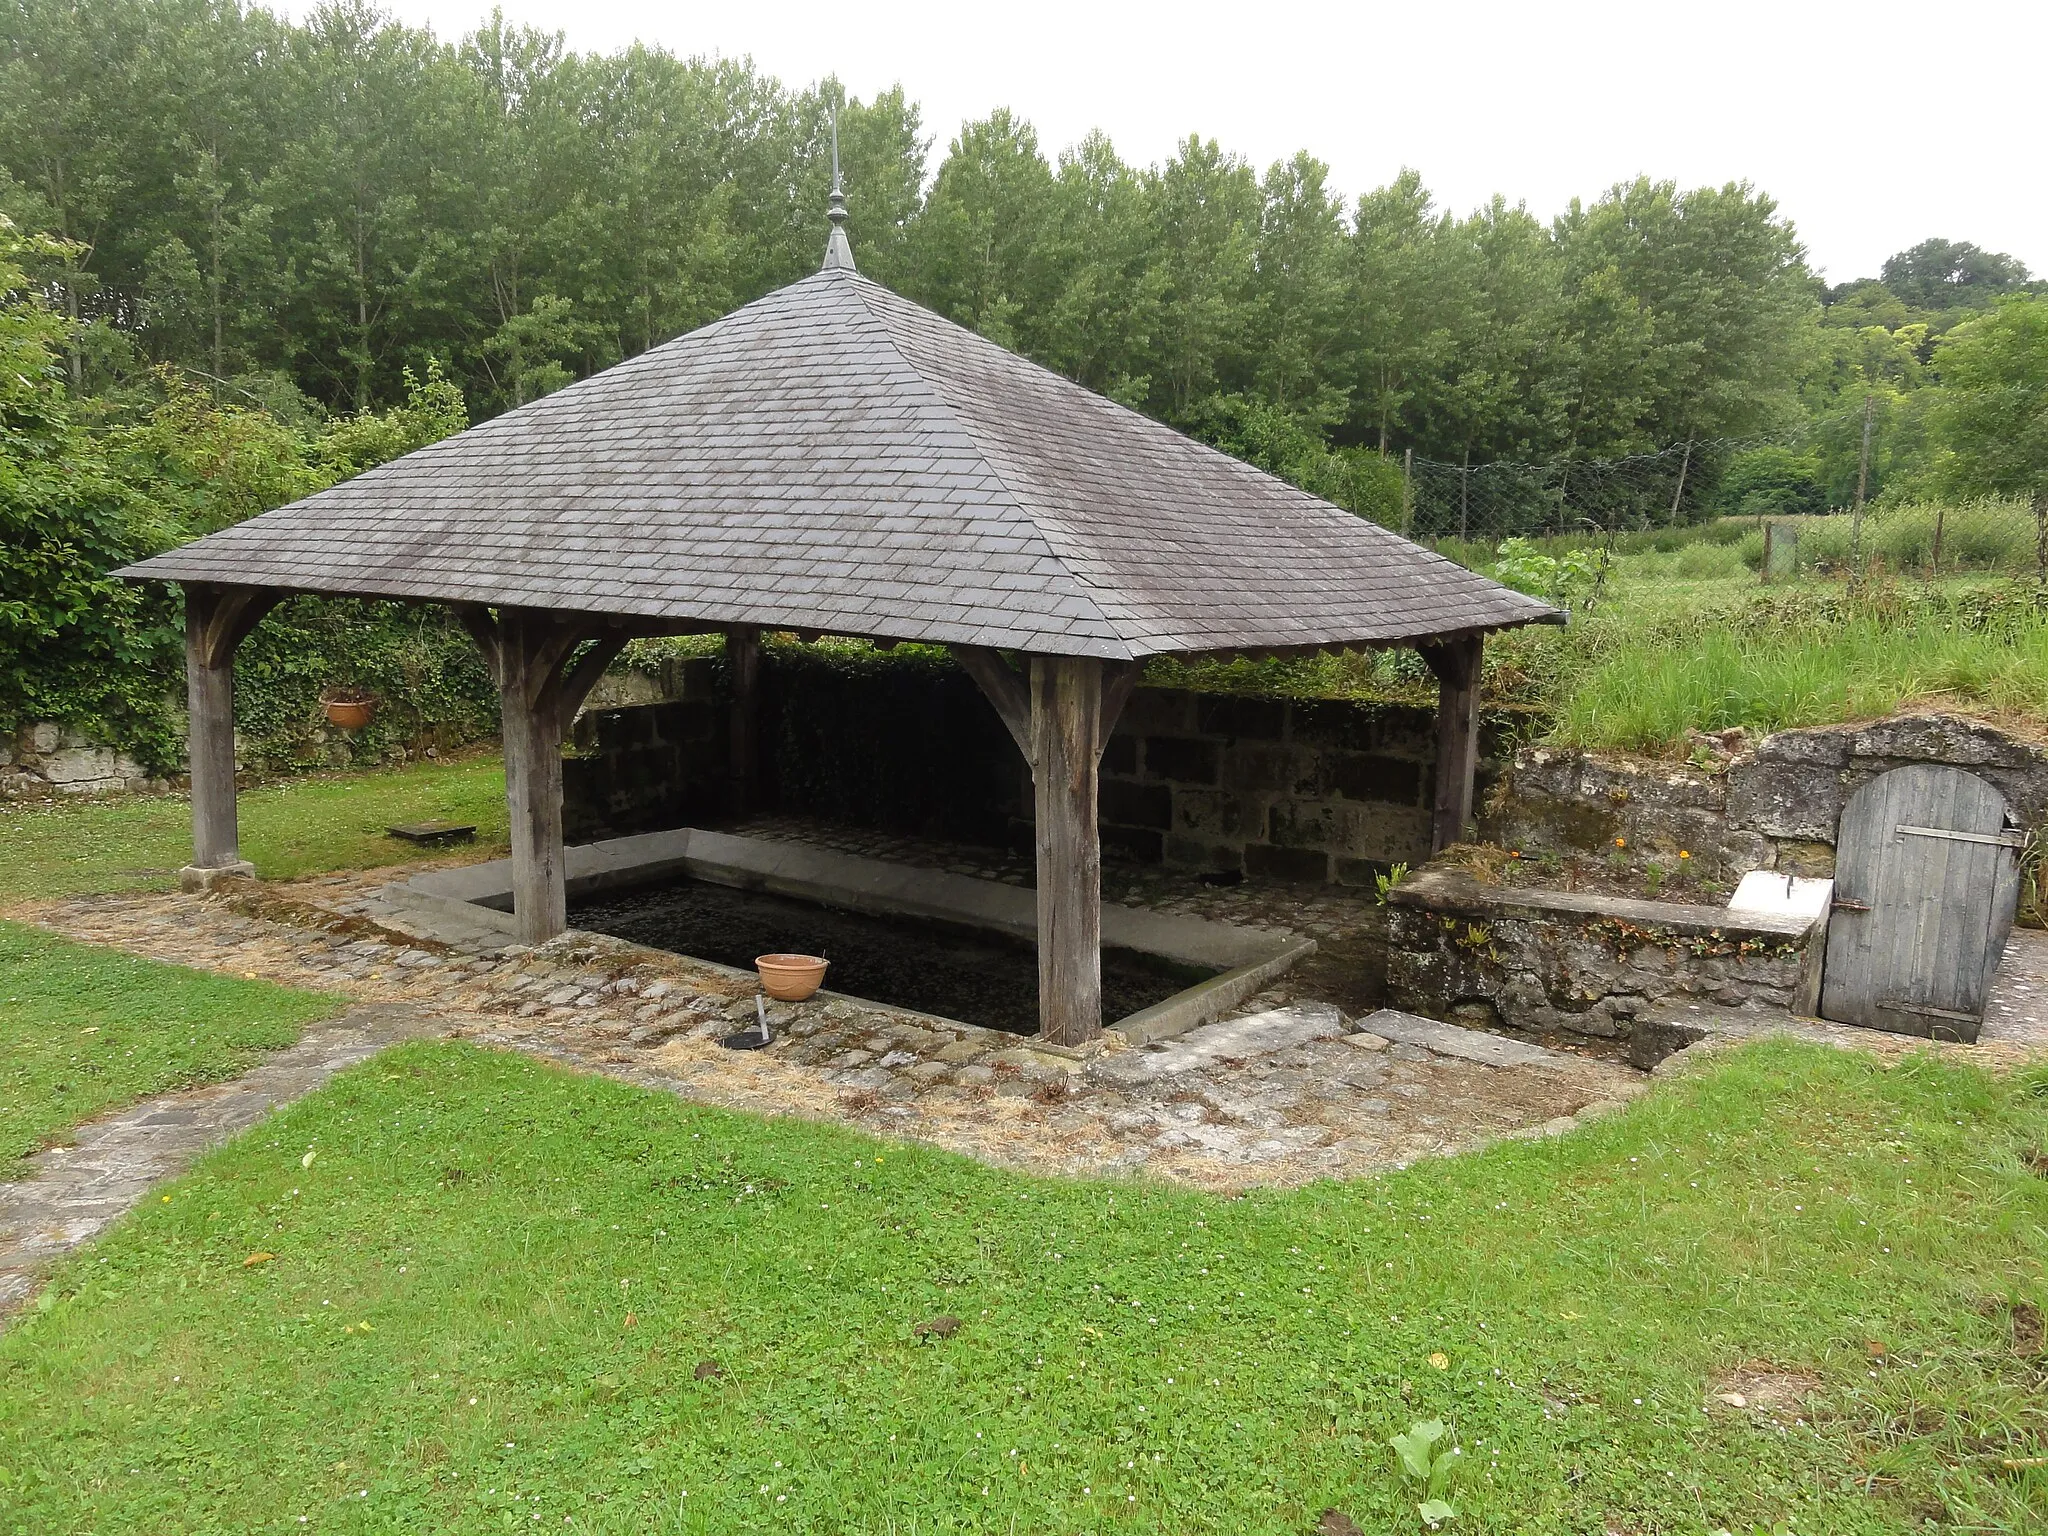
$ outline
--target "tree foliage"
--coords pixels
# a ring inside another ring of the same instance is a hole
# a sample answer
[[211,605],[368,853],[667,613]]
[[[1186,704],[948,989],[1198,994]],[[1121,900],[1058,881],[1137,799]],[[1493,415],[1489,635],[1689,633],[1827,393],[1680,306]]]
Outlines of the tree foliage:
[[1946,337],[1936,354],[1944,385],[1933,421],[1936,441],[1943,452],[1942,476],[1958,494],[2022,497],[2032,500],[2037,509],[2048,511],[2048,297],[2013,296],[1989,313],[1960,326]]
[[1687,191],[1647,180],[1617,187],[1549,224],[1499,200],[1463,218],[1438,209],[1415,173],[1349,202],[1307,152],[1262,169],[1196,135],[1159,166],[1130,166],[1098,135],[1051,158],[1028,123],[1007,110],[963,125],[931,169],[918,111],[899,90],[854,102],[832,80],[794,90],[740,62],[679,58],[647,46],[589,55],[495,15],[453,43],[346,0],[288,19],[229,0],[12,0],[0,12],[0,208],[65,240],[34,273],[69,320],[65,365],[73,388],[107,399],[155,395],[152,369],[169,364],[222,399],[258,396],[276,413],[353,415],[396,404],[434,366],[486,415],[519,404],[703,322],[816,266],[827,172],[827,112],[838,110],[857,259],[878,279],[1074,378],[1192,431],[1227,419],[1237,398],[1285,412],[1329,445],[1452,459],[1597,457],[1773,426],[1790,410],[1803,322],[1816,297],[1792,230],[1768,199],[1743,185]]
[[[129,562],[311,492],[467,425],[461,392],[430,367],[424,379],[405,374],[406,399],[388,411],[358,411],[312,427],[294,426],[256,401],[215,394],[168,365],[156,371],[157,403],[131,420],[99,423],[67,386],[66,351],[77,330],[28,277],[30,261],[65,269],[75,254],[50,237],[25,237],[0,218],[0,731],[50,718],[128,747],[154,767],[169,767],[178,750],[172,714],[182,655],[171,597],[159,589],[131,585],[109,574]],[[291,692],[302,674],[364,649],[368,641],[337,634],[304,599],[295,637],[284,644],[298,659],[270,667],[278,687],[256,689],[249,703]],[[407,630],[365,665],[409,665],[423,677],[449,670],[438,649]],[[419,659],[403,664],[382,655],[395,647]],[[374,614],[363,632],[374,636],[383,620]]]

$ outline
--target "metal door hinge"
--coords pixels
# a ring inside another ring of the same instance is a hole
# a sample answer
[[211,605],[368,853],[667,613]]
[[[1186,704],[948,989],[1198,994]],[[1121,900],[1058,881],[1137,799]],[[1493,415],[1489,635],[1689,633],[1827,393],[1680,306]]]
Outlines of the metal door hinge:
[[1830,903],[1830,910],[1868,913],[1872,910],[1870,904],[1843,897],[1834,897]]

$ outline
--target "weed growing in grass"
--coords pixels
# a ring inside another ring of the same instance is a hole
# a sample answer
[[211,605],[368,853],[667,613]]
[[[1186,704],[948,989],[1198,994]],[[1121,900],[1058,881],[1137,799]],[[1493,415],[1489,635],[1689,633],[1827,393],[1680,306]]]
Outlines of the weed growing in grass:
[[1396,1453],[1398,1464],[1406,1477],[1419,1484],[1423,1497],[1417,1507],[1419,1516],[1432,1527],[1456,1517],[1457,1511],[1445,1497],[1461,1461],[1461,1448],[1454,1446],[1439,1452],[1433,1448],[1447,1433],[1447,1427],[1441,1418],[1414,1422],[1405,1433],[1394,1436],[1389,1443]]

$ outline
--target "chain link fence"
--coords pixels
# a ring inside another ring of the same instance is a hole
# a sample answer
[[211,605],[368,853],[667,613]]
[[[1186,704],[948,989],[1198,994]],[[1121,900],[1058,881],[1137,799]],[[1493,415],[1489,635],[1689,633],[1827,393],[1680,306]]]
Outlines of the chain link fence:
[[1403,532],[1465,564],[1486,565],[1508,539],[1528,539],[1542,548],[1601,545],[1620,553],[1676,553],[1691,545],[1712,545],[1734,552],[1696,563],[1724,567],[1734,560],[1763,580],[1890,573],[1930,578],[1975,572],[2027,575],[2048,583],[2048,500],[1917,501],[1886,498],[1832,510],[1797,469],[1799,438],[1717,439],[1623,458],[1532,463],[1453,463],[1410,457],[1404,460]]

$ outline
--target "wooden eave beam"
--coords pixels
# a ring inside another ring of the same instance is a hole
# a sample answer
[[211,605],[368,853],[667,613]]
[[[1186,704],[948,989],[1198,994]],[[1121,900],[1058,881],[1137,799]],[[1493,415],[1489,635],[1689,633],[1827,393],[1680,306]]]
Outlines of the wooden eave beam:
[[1034,762],[1032,735],[1032,701],[1030,684],[1015,671],[998,651],[980,646],[954,646],[949,648],[957,663],[971,676],[987,697],[1028,763]]

